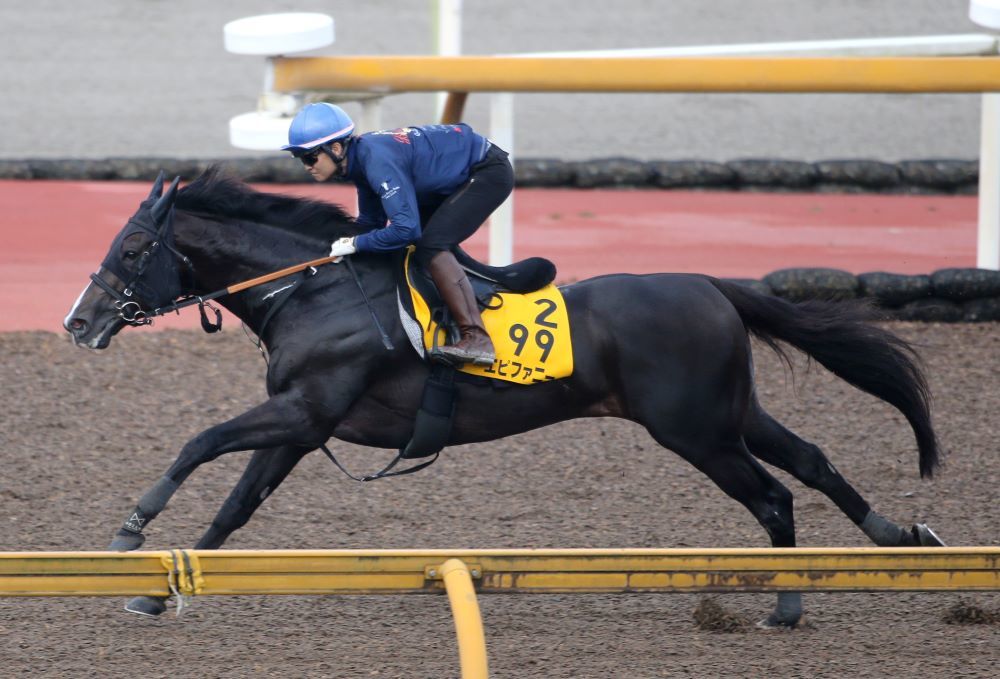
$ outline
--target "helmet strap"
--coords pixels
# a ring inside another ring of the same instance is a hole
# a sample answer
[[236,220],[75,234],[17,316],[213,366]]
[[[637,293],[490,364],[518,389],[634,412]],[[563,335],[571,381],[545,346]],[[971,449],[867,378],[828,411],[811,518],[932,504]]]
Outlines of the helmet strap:
[[[346,175],[346,164],[343,162],[346,160],[348,144],[351,138],[349,137],[323,145],[322,148],[324,152],[334,163],[337,170],[337,175],[342,176]],[[332,144],[338,142],[342,144],[342,152],[336,155],[332,150]]]

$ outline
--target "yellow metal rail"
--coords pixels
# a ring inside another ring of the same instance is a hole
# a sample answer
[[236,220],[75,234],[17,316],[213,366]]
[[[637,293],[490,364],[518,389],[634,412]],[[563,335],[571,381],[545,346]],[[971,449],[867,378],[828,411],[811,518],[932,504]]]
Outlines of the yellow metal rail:
[[447,593],[454,615],[463,679],[488,678],[486,646],[476,592],[589,592],[880,591],[884,590],[971,591],[1000,590],[1000,547],[963,547],[955,548],[766,549],[426,550],[275,550],[259,551],[175,550],[155,552],[0,552],[0,596],[188,595],[378,593]]
[[444,593],[441,565],[452,558],[467,564],[479,592],[517,591],[526,592],[829,591],[890,590],[963,591],[1000,589],[1000,547],[938,548],[650,549],[428,550],[182,550],[122,553],[112,552],[0,552],[0,596],[168,595],[171,583],[182,594],[240,595],[245,594],[411,593]]
[[275,91],[332,90],[384,93],[425,91],[576,92],[980,92],[1000,90],[1000,57],[746,57],[562,58],[384,56],[355,56],[347,57],[284,57],[273,60]]

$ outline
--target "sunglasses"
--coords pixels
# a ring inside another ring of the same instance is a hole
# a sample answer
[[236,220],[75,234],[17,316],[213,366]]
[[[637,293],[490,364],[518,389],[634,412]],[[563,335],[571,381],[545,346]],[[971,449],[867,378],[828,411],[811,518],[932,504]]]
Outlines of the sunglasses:
[[295,154],[296,157],[307,167],[312,167],[317,163],[319,155],[322,151],[321,147],[315,149]]

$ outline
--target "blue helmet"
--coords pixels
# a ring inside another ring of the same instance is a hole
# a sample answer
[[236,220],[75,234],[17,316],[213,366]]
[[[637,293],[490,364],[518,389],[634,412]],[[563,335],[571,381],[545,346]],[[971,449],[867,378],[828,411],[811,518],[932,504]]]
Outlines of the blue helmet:
[[338,106],[324,102],[310,104],[304,107],[295,117],[290,126],[288,134],[288,145],[282,146],[282,150],[291,151],[300,151],[313,148],[326,143],[343,139],[350,136],[356,127],[350,117]]

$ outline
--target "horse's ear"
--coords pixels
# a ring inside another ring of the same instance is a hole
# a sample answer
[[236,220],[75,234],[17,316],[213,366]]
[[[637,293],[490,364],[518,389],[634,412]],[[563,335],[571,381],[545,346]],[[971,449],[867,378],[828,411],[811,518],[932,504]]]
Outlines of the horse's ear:
[[151,209],[151,215],[155,224],[160,224],[168,212],[173,203],[181,177],[177,175],[168,189],[157,201]]
[[149,195],[147,199],[159,199],[162,193],[165,177],[165,173],[162,169],[158,175],[157,179],[156,179]]

